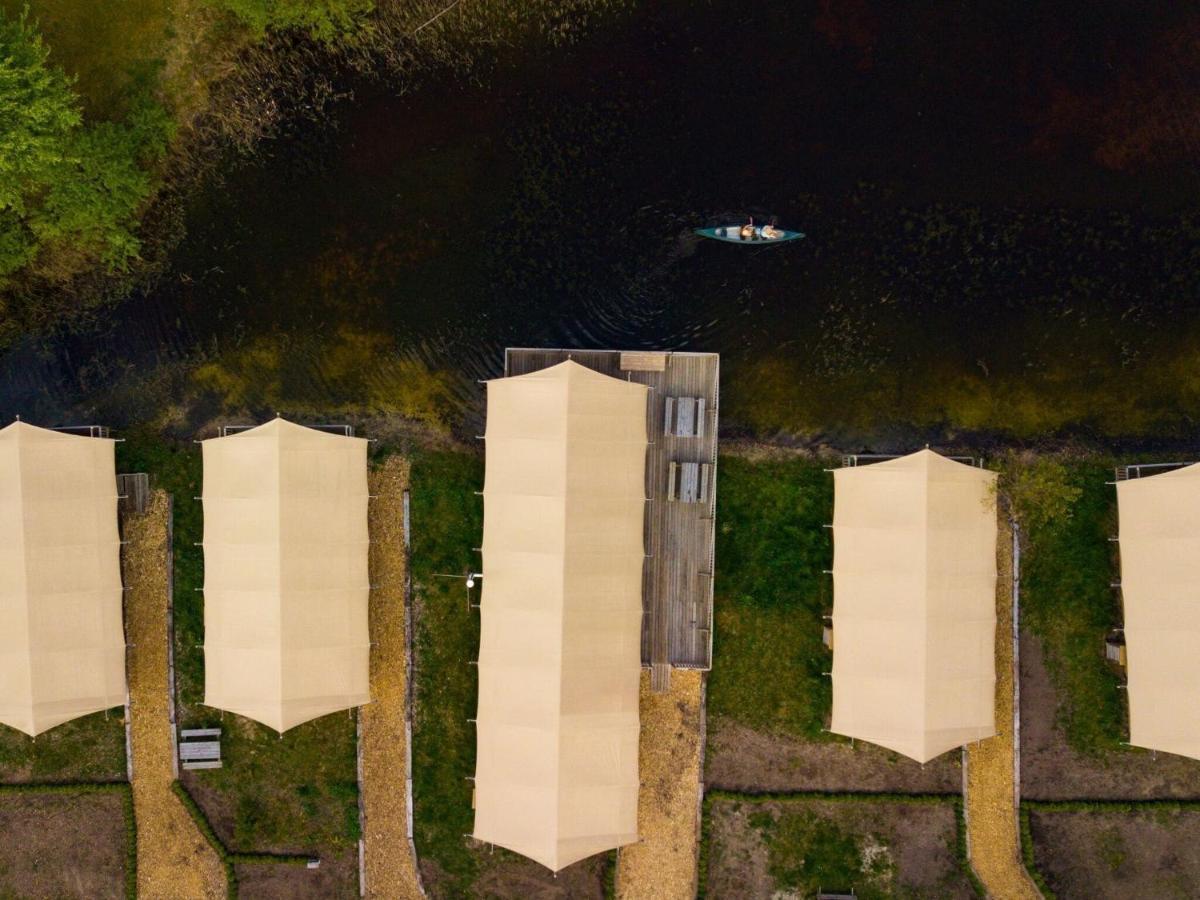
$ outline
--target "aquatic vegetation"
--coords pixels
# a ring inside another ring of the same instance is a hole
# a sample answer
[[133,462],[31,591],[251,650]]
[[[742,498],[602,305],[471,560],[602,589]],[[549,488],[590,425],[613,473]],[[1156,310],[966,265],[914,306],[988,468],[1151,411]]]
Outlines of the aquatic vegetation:
[[445,370],[435,371],[417,360],[401,356],[389,335],[364,332],[343,326],[331,335],[264,336],[197,366],[189,376],[193,392],[215,396],[222,410],[267,413],[278,411],[322,417],[351,414],[400,416],[445,432],[448,428],[461,378]]

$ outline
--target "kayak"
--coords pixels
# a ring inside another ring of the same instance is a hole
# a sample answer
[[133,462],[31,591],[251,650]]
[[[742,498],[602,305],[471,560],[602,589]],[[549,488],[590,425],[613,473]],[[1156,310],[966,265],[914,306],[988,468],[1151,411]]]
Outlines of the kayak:
[[744,238],[740,237],[741,225],[730,225],[711,228],[695,228],[695,233],[701,236],[734,243],[745,244],[768,244],[781,243],[805,237],[804,233],[779,229],[782,233],[777,237],[767,238],[762,235],[761,226],[754,226],[754,237]]

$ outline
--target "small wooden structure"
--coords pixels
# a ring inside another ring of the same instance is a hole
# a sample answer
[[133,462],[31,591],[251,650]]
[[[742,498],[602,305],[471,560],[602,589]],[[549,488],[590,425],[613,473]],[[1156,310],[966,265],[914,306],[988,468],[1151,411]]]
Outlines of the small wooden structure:
[[704,503],[708,501],[711,476],[711,465],[702,463],[688,462],[678,463],[673,461],[669,463],[667,501],[677,501],[685,503]]
[[181,740],[179,744],[179,754],[183,769],[188,770],[221,768],[220,738],[221,728],[211,729],[185,729],[181,731]]
[[117,474],[117,483],[120,512],[125,513],[135,513],[140,514],[145,512],[150,495],[148,474],[144,473]]
[[668,365],[669,353],[661,351],[620,351],[619,367],[620,371],[632,372],[636,371],[643,372],[665,372]]
[[688,397],[666,397],[665,402],[664,427],[663,436],[688,437],[704,438],[705,422],[705,399]]
[[832,623],[828,623],[823,626],[822,633],[822,641],[824,645],[832,651],[833,649],[834,635]]
[[1126,666],[1126,646],[1123,637],[1119,635],[1111,635],[1106,639],[1105,646],[1105,654],[1108,661],[1113,662],[1122,667]]

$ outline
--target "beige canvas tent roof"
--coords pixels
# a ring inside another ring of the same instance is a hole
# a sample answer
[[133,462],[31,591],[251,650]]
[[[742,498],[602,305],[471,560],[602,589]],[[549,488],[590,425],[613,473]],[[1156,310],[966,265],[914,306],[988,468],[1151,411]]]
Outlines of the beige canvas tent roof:
[[647,389],[565,362],[542,371],[488,382],[477,754],[474,838],[516,851],[556,871],[575,861],[637,840],[639,691]]
[[17,422],[0,430],[0,722],[33,736],[75,718],[125,703],[125,660],[114,447],[112,440],[69,435]]
[[278,419],[256,428],[203,442],[204,483],[203,490],[205,579],[205,704],[257,720],[280,732],[323,715],[369,702],[367,441],[325,433]]
[[1118,482],[1119,538],[1130,717],[1130,744],[1200,759],[1200,464],[1165,473]]
[[994,658],[997,519],[994,492],[994,473],[955,462],[927,450],[897,459],[835,471],[834,584],[833,732],[878,744],[923,762],[953,748],[994,734]]

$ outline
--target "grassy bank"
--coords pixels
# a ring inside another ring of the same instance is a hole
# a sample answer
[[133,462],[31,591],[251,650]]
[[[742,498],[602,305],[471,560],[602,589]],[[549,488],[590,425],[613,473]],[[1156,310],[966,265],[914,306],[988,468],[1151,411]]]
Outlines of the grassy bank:
[[1067,483],[1079,490],[1066,515],[1034,524],[1022,538],[1021,606],[1024,624],[1043,641],[1048,669],[1060,692],[1059,715],[1070,747],[1083,754],[1119,749],[1125,730],[1117,676],[1104,659],[1103,638],[1120,620],[1119,599],[1109,584],[1117,578],[1108,537],[1116,534],[1116,494],[1112,486],[1113,460],[1101,457],[1065,461]]
[[708,713],[729,718],[753,728],[819,739],[831,703],[830,682],[821,673],[828,670],[830,657],[821,640],[821,618],[831,603],[831,579],[822,571],[831,567],[831,532],[822,526],[832,521],[833,478],[822,469],[830,462],[808,458],[754,461],[726,455],[719,462],[715,602],[714,662],[708,688]]

